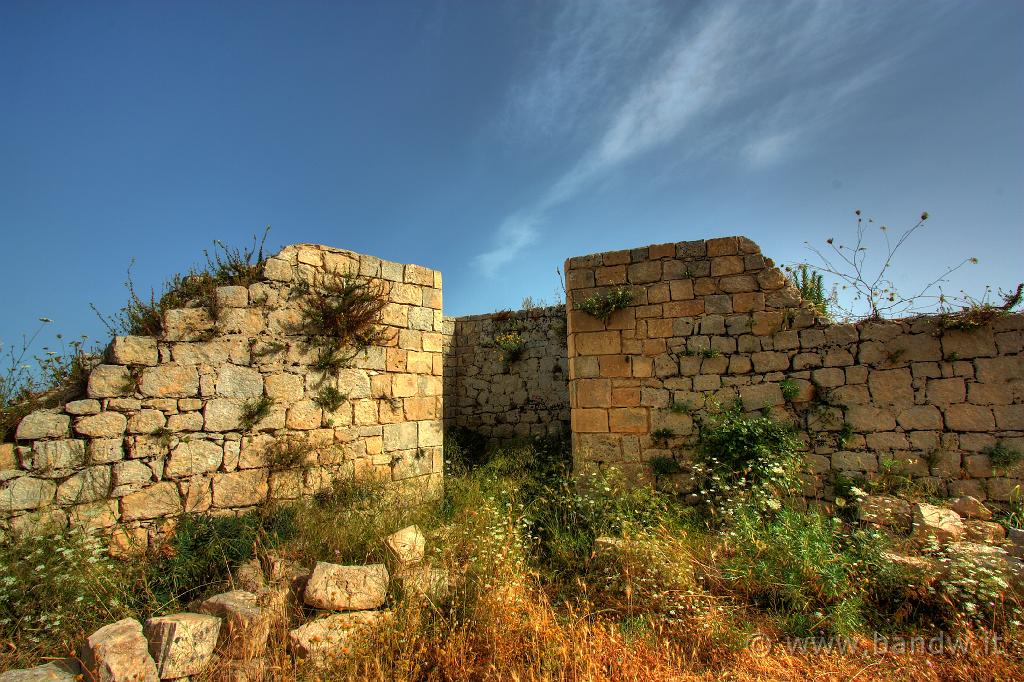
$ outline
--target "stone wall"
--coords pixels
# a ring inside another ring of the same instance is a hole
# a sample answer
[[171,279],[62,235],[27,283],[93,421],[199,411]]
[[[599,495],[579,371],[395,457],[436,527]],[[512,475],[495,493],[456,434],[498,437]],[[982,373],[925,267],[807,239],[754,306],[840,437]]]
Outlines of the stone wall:
[[[569,409],[566,346],[566,323],[564,305],[513,312],[506,312],[447,319],[450,344],[445,357],[445,425],[469,428],[498,443],[525,437],[562,434],[569,430]],[[504,334],[518,334],[524,345],[521,357],[506,363],[503,351],[494,344],[495,337]]]
[[[223,287],[217,290],[216,320],[205,306],[167,311],[161,337],[116,337],[89,377],[86,395],[57,409],[37,411],[21,420],[14,443],[0,445],[0,524],[16,527],[33,521],[41,513],[84,526],[116,529],[116,539],[142,542],[158,532],[162,521],[185,512],[238,513],[268,501],[294,499],[331,485],[335,479],[378,474],[412,491],[436,492],[442,477],[442,330],[440,273],[419,266],[404,265],[327,247],[306,244],[287,247],[265,263],[262,280],[248,287]],[[306,331],[301,310],[304,282],[316,287],[337,273],[358,274],[387,297],[380,342],[359,353],[347,368],[331,372],[313,369],[321,346]],[[242,429],[243,407],[270,397],[269,413],[251,428]],[[336,410],[328,411],[315,399],[326,385],[348,396]],[[297,461],[288,444],[308,444],[306,460]]]
[[[1024,464],[996,471],[986,452],[998,443],[1024,452],[1024,314],[1011,314],[973,331],[945,330],[936,317],[832,325],[818,316],[754,242],[741,236],[661,245],[573,258],[566,262],[570,396],[575,461],[578,472],[611,464],[642,480],[652,477],[648,462],[656,457],[674,457],[684,466],[695,444],[700,418],[707,415],[709,400],[726,406],[738,398],[746,411],[769,410],[776,418],[794,421],[804,431],[809,469],[805,495],[829,499],[831,472],[875,476],[888,458],[900,461],[899,468],[942,495],[970,494],[983,499],[1005,500],[1024,477]],[[584,299],[617,286],[629,286],[635,297],[630,306],[613,314],[606,324],[576,308]],[[655,441],[650,434],[657,429],[672,429],[669,441]],[[685,474],[676,483],[686,488]]]

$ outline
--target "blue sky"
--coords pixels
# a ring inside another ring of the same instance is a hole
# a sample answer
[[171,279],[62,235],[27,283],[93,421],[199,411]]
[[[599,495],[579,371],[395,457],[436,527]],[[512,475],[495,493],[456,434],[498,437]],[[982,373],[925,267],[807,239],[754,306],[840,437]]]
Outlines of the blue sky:
[[911,225],[923,209],[933,217],[895,267],[897,283],[910,287],[969,255],[981,262],[956,274],[948,289],[1013,286],[1024,274],[1024,3],[1014,0],[957,2],[424,2],[5,2],[0,3],[0,223],[5,254],[0,339],[11,344],[45,315],[66,335],[106,336],[88,303],[113,312],[123,303],[125,270],[134,257],[136,285],[145,290],[195,263],[214,238],[240,245],[269,223],[271,246],[315,241],[442,270],[446,312],[458,315],[518,306],[523,296],[552,300],[560,288],[555,272],[567,256],[669,241],[745,233],[779,262],[805,258],[804,242],[851,235],[856,207],[897,229]]

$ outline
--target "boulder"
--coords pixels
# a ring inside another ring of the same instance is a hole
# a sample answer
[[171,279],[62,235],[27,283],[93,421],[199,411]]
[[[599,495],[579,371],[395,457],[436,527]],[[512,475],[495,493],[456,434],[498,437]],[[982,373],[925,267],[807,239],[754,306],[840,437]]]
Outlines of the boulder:
[[190,613],[183,613],[174,615],[150,618],[145,624],[144,631],[148,641],[149,651],[155,661],[160,679],[172,679],[196,675],[206,670],[212,659],[221,626],[221,619],[215,616]]
[[969,542],[992,543],[998,543],[1003,541],[1006,537],[1006,530],[998,523],[989,521],[975,520],[964,521],[965,534],[964,539]]
[[386,537],[384,542],[394,558],[398,566],[402,568],[411,566],[422,562],[425,552],[425,537],[416,524],[402,529]]
[[450,577],[448,571],[430,566],[421,564],[403,570],[395,576],[404,598],[420,599],[435,603],[447,598],[450,591]]
[[345,566],[323,562],[318,562],[306,586],[304,600],[307,605],[321,609],[345,611],[350,610],[369,610],[379,608],[385,601],[389,580],[389,574],[386,567],[382,564],[363,566]]
[[325,658],[343,655],[348,652],[347,645],[352,637],[390,617],[390,612],[382,611],[356,611],[348,613],[334,614],[314,620],[290,631],[289,636],[289,648],[295,658]]
[[975,497],[967,495],[957,498],[948,504],[949,508],[965,519],[976,519],[984,521],[991,520],[993,513],[982,502]]
[[862,499],[858,506],[858,518],[863,522],[889,527],[905,532],[910,532],[912,521],[912,510],[909,502],[895,497],[870,495]]
[[127,618],[100,628],[88,637],[81,653],[81,659],[87,679],[91,679],[95,682],[157,682],[159,678],[155,662],[150,655],[142,625],[134,619]]
[[80,679],[81,671],[78,663],[72,660],[53,662],[27,669],[9,670],[0,674],[0,682],[74,682]]
[[217,649],[221,656],[238,659],[253,658],[262,655],[266,647],[271,625],[271,616],[261,606],[257,595],[248,591],[235,590],[210,597],[201,604],[198,610],[202,613],[217,616],[223,619],[219,634]]
[[964,532],[964,525],[959,515],[954,511],[933,505],[922,503],[918,503],[913,506],[913,526],[912,537],[919,542],[927,542],[932,541],[942,544],[959,540]]

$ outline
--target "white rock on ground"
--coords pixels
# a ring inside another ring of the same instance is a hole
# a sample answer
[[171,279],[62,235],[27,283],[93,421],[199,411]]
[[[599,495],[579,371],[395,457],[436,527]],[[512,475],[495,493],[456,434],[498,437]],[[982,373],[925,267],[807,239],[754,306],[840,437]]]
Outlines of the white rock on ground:
[[389,611],[355,611],[348,613],[336,614],[317,619],[294,629],[289,632],[289,648],[293,655],[297,658],[335,657],[347,653],[347,645],[350,639],[359,632],[391,616]]
[[422,562],[425,554],[425,537],[416,524],[402,529],[386,537],[384,542],[400,567],[407,567]]
[[149,643],[149,651],[157,666],[158,673],[161,679],[174,679],[198,674],[204,671],[212,659],[221,626],[221,619],[215,616],[190,613],[182,613],[174,615],[150,618],[145,624],[144,631]]
[[922,503],[918,503],[913,506],[913,527],[912,536],[915,540],[926,542],[932,539],[941,544],[958,541],[964,532],[964,524],[959,515],[954,511],[933,505]]
[[217,650],[224,657],[241,659],[258,657],[265,651],[270,630],[271,616],[260,605],[258,596],[250,592],[235,590],[210,597],[202,603],[198,610],[202,613],[217,616],[223,619],[218,639]]
[[9,670],[0,674],[0,682],[74,682],[80,679],[81,672],[77,663],[73,661],[53,662],[27,669]]
[[389,574],[386,567],[382,564],[363,566],[345,566],[323,562],[318,562],[306,586],[304,600],[306,604],[315,608],[331,610],[371,610],[380,607],[385,601],[389,580]]
[[155,663],[149,653],[147,641],[143,633],[143,626],[135,619],[127,618],[100,628],[88,637],[82,649],[81,657],[86,679],[91,679],[95,682],[157,682],[159,678]]

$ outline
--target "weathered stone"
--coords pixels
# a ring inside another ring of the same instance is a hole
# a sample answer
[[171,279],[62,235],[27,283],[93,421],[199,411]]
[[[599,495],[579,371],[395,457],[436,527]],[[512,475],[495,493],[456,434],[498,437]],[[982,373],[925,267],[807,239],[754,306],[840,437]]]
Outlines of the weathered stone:
[[418,442],[418,429],[415,422],[404,422],[393,424],[386,424],[383,426],[384,452],[391,452],[401,450],[416,449]]
[[79,467],[85,463],[85,440],[65,440],[38,441],[33,444],[31,451],[31,461],[22,463],[30,470],[46,474]]
[[115,336],[108,349],[108,356],[113,365],[133,365],[154,366],[158,364],[159,359],[158,354],[157,341],[154,337],[140,336]]
[[912,537],[916,540],[923,542],[933,541],[942,544],[959,540],[964,532],[963,522],[956,512],[933,505],[922,503],[913,505],[913,526]]
[[1006,537],[1006,530],[1001,524],[988,521],[976,520],[968,520],[964,521],[965,530],[964,540],[971,542],[994,543],[1003,541]]
[[218,640],[217,650],[222,656],[241,659],[258,657],[265,651],[272,621],[271,614],[261,607],[258,595],[249,592],[236,590],[217,595],[204,601],[198,610],[202,613],[216,616],[222,619]]
[[407,567],[396,574],[395,578],[398,583],[403,597],[407,599],[412,598],[425,599],[435,604],[439,601],[447,598],[450,590],[450,577],[448,571],[423,564]]
[[268,474],[266,469],[253,469],[231,473],[215,475],[213,479],[213,505],[218,508],[232,508],[252,506],[263,502],[266,498],[268,491]]
[[67,403],[64,407],[64,411],[72,415],[81,416],[99,413],[101,409],[100,402],[94,399],[83,399]]
[[128,395],[134,392],[134,382],[128,368],[121,365],[98,365],[91,370],[88,381],[87,390],[88,396],[92,398],[107,398]]
[[56,495],[56,502],[60,505],[82,504],[102,500],[109,495],[111,488],[111,467],[104,465],[100,465],[87,468],[75,474],[65,481],[58,487]]
[[216,391],[218,395],[233,398],[246,399],[257,398],[263,395],[263,378],[259,372],[250,368],[228,364],[221,367],[216,384]]
[[230,399],[215,399],[207,402],[203,411],[204,421],[204,430],[212,432],[232,431],[241,429],[242,405],[238,400]]
[[323,562],[318,562],[307,584],[304,597],[305,604],[316,608],[334,610],[368,610],[380,607],[385,601],[389,579],[387,568],[382,564],[363,566],[344,566]]
[[154,662],[149,653],[148,646],[141,623],[131,618],[126,618],[101,628],[90,635],[82,649],[81,658],[86,674],[97,682],[156,682],[160,679]]
[[992,512],[979,500],[975,497],[969,495],[960,497],[952,501],[948,506],[955,512],[962,517],[968,519],[977,519],[987,521],[992,518]]
[[162,411],[151,409],[143,409],[135,414],[128,420],[127,429],[130,433],[152,433],[166,426],[166,419]]
[[391,552],[399,567],[405,567],[422,562],[425,551],[425,537],[417,525],[412,525],[395,532],[384,539],[385,544]]
[[285,373],[280,373],[267,376],[265,379],[265,389],[267,396],[281,403],[291,403],[302,399],[304,394],[304,382],[301,376]]
[[75,432],[93,438],[116,438],[124,435],[127,425],[128,419],[122,413],[107,411],[93,415],[79,418],[75,424]]
[[323,417],[323,410],[316,403],[311,400],[303,400],[294,404],[288,408],[285,421],[287,427],[291,429],[300,430],[307,430],[316,429],[321,426]]
[[199,378],[196,366],[168,363],[144,370],[139,388],[146,397],[171,397],[186,398],[198,396],[199,390]]
[[212,661],[221,626],[221,618],[216,616],[190,613],[181,613],[173,615],[150,618],[145,624],[144,632],[148,641],[149,652],[154,659],[160,679],[175,679],[203,673]]
[[27,476],[21,476],[0,484],[0,512],[11,513],[9,512],[36,509],[50,503],[54,498],[57,486],[54,482]]
[[74,682],[81,679],[81,669],[77,662],[72,660],[53,662],[27,669],[9,670],[0,674],[0,682]]
[[861,521],[895,528],[904,532],[910,532],[912,519],[912,511],[910,503],[904,500],[889,496],[867,496],[858,504],[858,516]]
[[167,462],[164,474],[167,478],[177,478],[190,476],[197,474],[216,471],[220,466],[223,460],[223,448],[220,444],[205,440],[196,439],[180,443],[172,450],[171,455]]
[[124,458],[124,447],[122,438],[115,438],[111,439],[91,439],[88,444],[88,459],[90,463],[96,464],[117,462]]
[[289,649],[297,659],[312,659],[342,656],[348,653],[347,645],[353,636],[379,623],[390,616],[390,612],[380,611],[355,611],[357,612],[335,614],[319,618],[294,629],[289,632]]
[[16,432],[16,440],[33,440],[47,438],[58,438],[66,436],[70,425],[70,417],[50,410],[38,410],[27,415],[19,422]]
[[160,518],[177,515],[182,512],[182,503],[180,494],[176,485],[169,481],[155,484],[143,490],[123,497],[121,501],[122,511],[122,519],[124,522],[138,520]]

